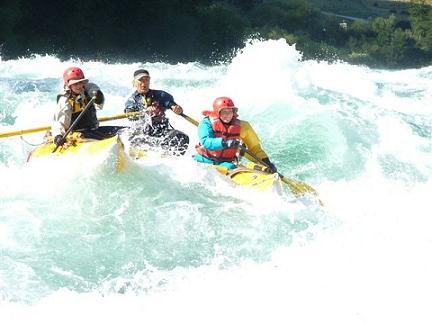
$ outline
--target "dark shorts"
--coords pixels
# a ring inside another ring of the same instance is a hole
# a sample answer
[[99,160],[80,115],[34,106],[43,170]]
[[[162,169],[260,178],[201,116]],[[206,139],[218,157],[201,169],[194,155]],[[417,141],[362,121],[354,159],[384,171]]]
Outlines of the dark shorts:
[[168,153],[172,155],[183,155],[185,154],[189,144],[189,137],[184,133],[180,131],[173,129],[164,129],[155,134],[156,133],[151,134],[151,135],[140,132],[133,131],[130,135],[129,140],[132,146],[139,147],[159,147]]
[[101,126],[96,129],[92,130],[83,130],[79,131],[85,139],[86,138],[100,140],[112,137],[118,134],[118,132],[122,129],[126,127],[122,126]]

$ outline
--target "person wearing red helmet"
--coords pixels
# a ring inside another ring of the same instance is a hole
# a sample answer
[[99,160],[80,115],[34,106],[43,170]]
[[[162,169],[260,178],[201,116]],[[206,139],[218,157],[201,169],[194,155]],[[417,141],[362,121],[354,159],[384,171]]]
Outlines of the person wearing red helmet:
[[242,141],[248,149],[269,166],[269,170],[273,173],[277,172],[276,168],[270,161],[267,155],[262,148],[258,137],[249,122],[238,119],[238,109],[231,98],[227,97],[218,97],[213,101],[213,111],[203,111],[204,119],[198,124],[198,135],[200,142],[196,147],[197,153],[193,157],[197,162],[207,163],[221,166],[230,169],[236,168],[237,151]]
[[62,139],[70,126],[78,117],[91,99],[94,99],[93,103],[80,118],[74,128],[74,131],[80,131],[83,137],[97,139],[101,139],[115,135],[119,127],[108,126],[100,127],[97,117],[96,108],[102,109],[104,102],[104,96],[102,92],[96,84],[92,83],[85,77],[81,68],[77,67],[70,67],[65,70],[63,74],[63,79],[64,87],[62,92],[57,95],[57,108],[51,127],[51,134],[56,145],[60,145],[64,144],[65,139]]
[[129,118],[133,123],[130,129],[130,140],[132,145],[141,145],[141,144],[160,147],[171,154],[176,155],[184,155],[189,145],[189,137],[184,133],[173,128],[170,124],[165,111],[170,110],[176,114],[183,114],[183,109],[174,100],[173,96],[165,91],[152,89],[150,87],[150,75],[148,71],[144,69],[139,69],[134,72],[133,79],[133,85],[135,90],[125,103],[124,113],[141,112],[138,116],[134,116]]

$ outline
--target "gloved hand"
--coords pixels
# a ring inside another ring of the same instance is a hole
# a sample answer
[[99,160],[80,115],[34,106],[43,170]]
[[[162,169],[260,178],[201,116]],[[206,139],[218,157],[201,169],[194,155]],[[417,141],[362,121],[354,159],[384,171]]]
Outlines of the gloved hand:
[[268,166],[268,170],[272,173],[276,173],[278,172],[276,166],[268,159],[270,158],[265,158],[261,160]]
[[[126,114],[136,112],[140,111],[139,110],[134,108],[125,108],[124,111]],[[136,121],[140,118],[138,118],[138,114],[130,116],[128,116],[128,120],[132,121]]]
[[223,140],[222,144],[224,147],[225,148],[238,148],[240,144],[240,141],[239,141],[235,139],[230,139],[226,140]]
[[98,105],[102,105],[104,102],[104,96],[101,90],[99,89],[92,89],[89,91],[89,95],[93,98],[94,98],[94,103]]
[[60,146],[64,144],[66,140],[65,138],[64,140],[62,135],[56,135],[53,141],[55,142],[53,143],[57,146]]
[[183,113],[183,111],[182,107],[174,103],[175,104],[171,105],[171,108],[174,113],[179,115],[179,114]]

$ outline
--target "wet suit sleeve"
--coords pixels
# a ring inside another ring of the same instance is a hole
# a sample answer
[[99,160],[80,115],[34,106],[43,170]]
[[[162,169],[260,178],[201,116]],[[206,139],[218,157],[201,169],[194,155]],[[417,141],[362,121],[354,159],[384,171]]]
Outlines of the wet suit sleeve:
[[261,159],[264,159],[269,157],[267,155],[264,151],[261,146],[258,136],[250,124],[246,121],[241,121],[241,128],[240,137],[242,141],[246,144],[246,147]]
[[205,118],[199,123],[198,128],[198,135],[201,145],[205,148],[209,150],[219,150],[223,148],[222,142],[222,138],[213,136],[215,135],[212,128],[211,123],[209,118]]
[[154,92],[155,100],[158,101],[160,105],[163,110],[164,111],[171,108],[172,105],[175,104],[174,99],[172,95],[164,91],[160,90],[150,90]]
[[124,111],[125,113],[133,111],[139,111],[140,109],[140,108],[135,98],[136,93],[133,93],[127,100],[125,104],[125,108]]
[[51,127],[51,132],[53,137],[60,135],[64,135],[69,127],[71,123],[72,112],[72,108],[68,101],[66,97],[60,97],[57,104],[57,110],[54,115]]
[[96,94],[96,97],[93,103],[97,109],[103,109],[105,99],[103,94],[99,87],[99,86],[94,83],[87,83],[85,86],[86,95],[87,93],[90,101],[93,92],[97,93]]

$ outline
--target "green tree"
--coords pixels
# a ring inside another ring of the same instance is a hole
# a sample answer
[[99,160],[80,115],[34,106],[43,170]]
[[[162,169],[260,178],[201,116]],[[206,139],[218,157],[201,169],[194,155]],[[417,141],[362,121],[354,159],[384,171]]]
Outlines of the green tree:
[[[199,15],[198,17],[200,29],[198,40],[203,55],[207,55],[207,61],[216,61],[228,59],[231,54],[244,45],[245,38],[248,34],[248,22],[235,7],[225,3],[216,3],[208,6],[199,8]],[[204,54],[205,52],[209,54]]]
[[392,16],[391,17],[387,19],[382,17],[375,18],[373,21],[371,26],[376,35],[375,39],[378,46],[383,47],[390,45],[395,23],[395,18],[396,17]]
[[0,6],[0,54],[4,55],[4,49],[1,47],[5,46],[5,48],[14,48],[18,46],[22,41],[22,36],[16,31],[18,30],[23,16],[22,11],[21,4],[21,0],[12,1],[5,3]]
[[378,61],[385,62],[388,67],[395,67],[399,66],[405,62],[407,62],[407,54],[411,46],[409,34],[399,28],[394,29],[396,19],[393,15],[388,18],[379,17],[374,19],[371,25],[372,29],[376,34],[375,38],[372,40],[371,45],[368,49],[371,55],[377,59]]
[[432,51],[432,10],[431,5],[428,5],[425,0],[416,0],[411,4],[410,11],[410,20],[412,28],[413,35],[417,45],[419,48],[425,51]]
[[277,27],[283,28],[288,31],[292,31],[312,28],[314,20],[318,13],[309,3],[307,0],[293,0],[288,2],[282,1],[265,2],[262,4],[256,6],[251,12],[249,16],[250,21],[253,27],[260,28],[264,27],[268,28]]

